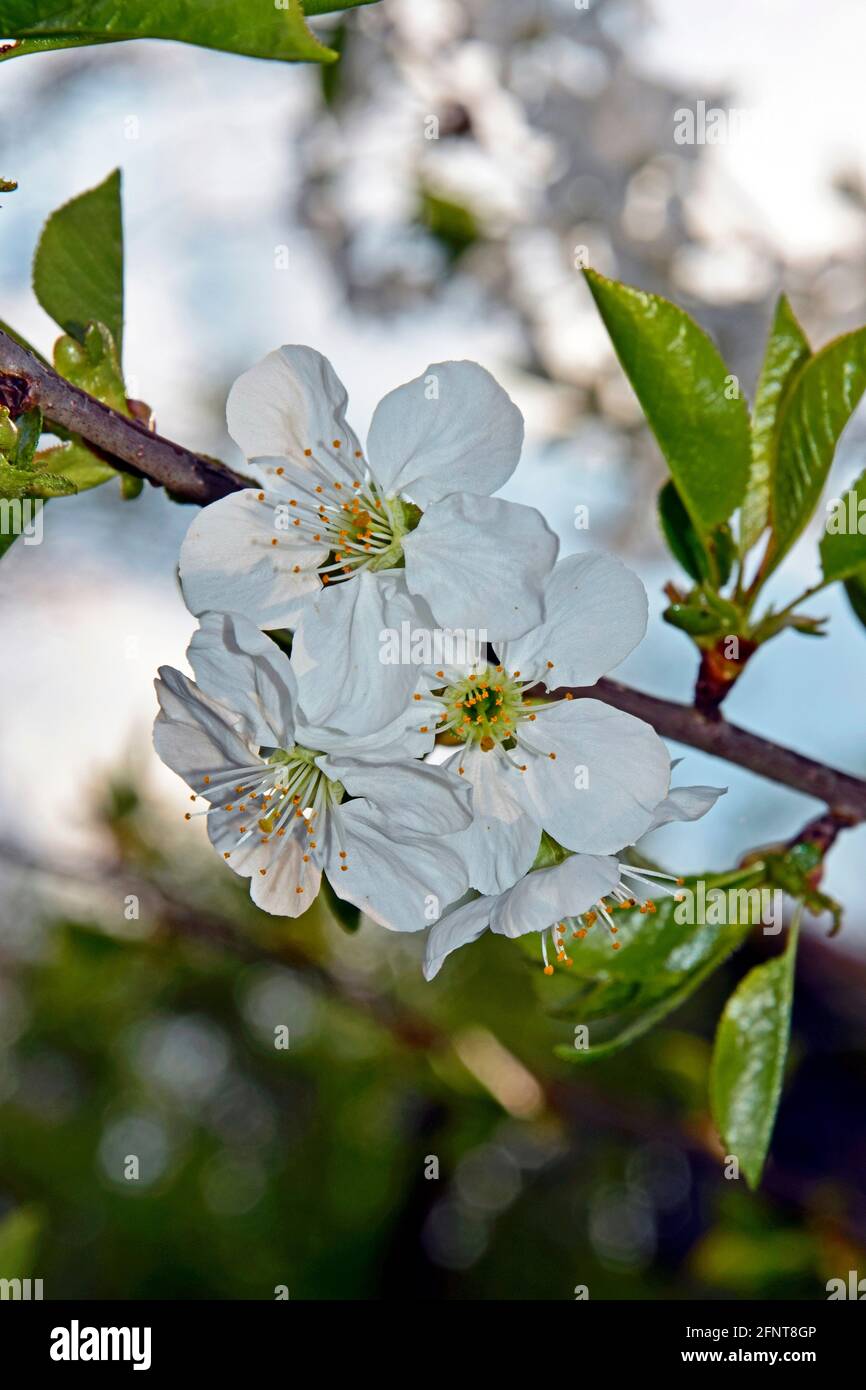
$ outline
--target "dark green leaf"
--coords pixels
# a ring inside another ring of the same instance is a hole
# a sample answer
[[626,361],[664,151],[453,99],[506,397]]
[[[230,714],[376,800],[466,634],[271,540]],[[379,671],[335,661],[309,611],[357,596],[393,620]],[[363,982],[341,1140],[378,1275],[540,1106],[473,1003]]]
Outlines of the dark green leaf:
[[617,283],[589,270],[584,273],[619,358],[664,455],[683,502],[697,530],[702,534],[729,518],[743,500],[750,464],[750,434],[747,408],[722,359],[712,341],[685,312],[663,298]]
[[[211,0],[205,5],[199,0],[0,0],[0,31],[25,42],[0,54],[4,58],[86,43],[148,38],[175,40],[259,58],[322,62],[334,61],[334,54],[317,40],[307,25],[300,0],[281,0],[279,7],[270,0],[256,5],[248,0]],[[339,0],[332,0],[327,9],[338,10],[348,7]],[[313,2],[310,13],[321,13],[324,7]]]
[[669,480],[660,490],[658,498],[659,517],[663,533],[671,552],[691,578],[700,583],[710,578],[710,559],[702,541],[694,527],[673,481]]
[[785,953],[751,970],[729,998],[719,1023],[711,1066],[710,1093],[713,1117],[727,1151],[738,1158],[750,1187],[755,1188],[760,1181],[781,1093],[789,1038],[798,924],[791,926]]
[[830,581],[849,578],[866,567],[866,470],[843,496],[829,517],[820,546],[820,550],[824,579]]
[[[613,951],[610,936],[598,922],[584,939],[568,944],[573,964],[567,974],[580,982],[576,993],[555,1011],[577,1024],[592,1024],[589,1049],[559,1046],[555,1053],[567,1061],[581,1063],[611,1054],[635,1040],[681,1004],[741,943],[761,914],[759,897],[726,899],[727,925],[708,923],[691,925],[677,920],[678,904],[670,897],[659,898],[655,913],[641,914],[638,909],[615,912],[620,949]],[[754,872],[704,878],[707,896],[714,887],[744,893],[758,888],[759,876]],[[699,880],[689,880],[683,889],[697,893]]]
[[46,223],[34,258],[33,277],[34,290],[42,307],[70,335],[83,342],[87,325],[95,319],[107,326],[117,347],[119,357],[122,351],[123,313],[123,243],[120,171],[114,171],[101,185],[78,196],[53,213]]
[[838,441],[866,386],[866,331],[865,327],[838,338],[810,358],[800,369],[786,394],[779,423],[776,465],[771,484],[771,519],[774,535],[771,568],[775,567],[797,538],[813,514],[829,471]]
[[769,522],[770,494],[776,453],[777,427],[784,399],[797,373],[811,354],[810,346],[786,298],[783,294],[778,301],[757,387],[752,417],[752,452],[750,476],[742,510],[741,530],[741,552],[746,553],[759,538]]
[[855,614],[864,627],[866,627],[866,569],[862,572],[845,581],[845,588],[848,599]]

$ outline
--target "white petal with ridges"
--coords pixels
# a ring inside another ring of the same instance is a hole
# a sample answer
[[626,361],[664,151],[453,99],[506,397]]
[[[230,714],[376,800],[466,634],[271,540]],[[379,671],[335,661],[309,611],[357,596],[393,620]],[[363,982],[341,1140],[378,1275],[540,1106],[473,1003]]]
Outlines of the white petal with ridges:
[[438,623],[447,628],[485,630],[490,641],[520,636],[542,621],[544,583],[555,562],[559,543],[538,510],[498,499],[462,493],[449,496],[426,510],[417,527],[403,541],[406,583],[410,592],[426,599]]
[[526,789],[538,809],[544,827],[563,847],[590,854],[608,854],[636,841],[650,825],[656,806],[667,794],[671,763],[665,746],[647,723],[593,699],[581,699],[538,708],[535,723],[521,722],[518,737],[529,745],[519,749],[526,766]]
[[491,375],[475,362],[462,361],[431,364],[425,373],[388,394],[375,410],[368,438],[368,454],[372,471],[388,495],[403,493],[423,508],[450,493],[461,491],[490,495],[505,484],[519,461],[523,438],[523,421],[521,413]]
[[617,666],[643,638],[647,623],[647,598],[645,588],[636,574],[612,557],[601,553],[570,556],[559,561],[544,585],[545,620],[524,636],[508,643],[499,656],[507,669],[536,674],[551,688],[558,686],[589,686]]
[[290,534],[276,526],[278,500],[251,488],[223,498],[203,508],[193,521],[181,546],[180,575],[186,604],[195,615],[208,611],[239,611],[263,629],[295,625],[304,597],[321,588],[315,569],[327,558],[327,548],[294,542]]
[[307,448],[321,453],[321,444],[332,449],[334,440],[339,440],[341,448],[349,458],[360,445],[346,422],[347,393],[327,359],[310,347],[286,345],[272,352],[236,380],[229,394],[226,413],[229,433],[249,460],[263,456],[286,457],[303,465]]

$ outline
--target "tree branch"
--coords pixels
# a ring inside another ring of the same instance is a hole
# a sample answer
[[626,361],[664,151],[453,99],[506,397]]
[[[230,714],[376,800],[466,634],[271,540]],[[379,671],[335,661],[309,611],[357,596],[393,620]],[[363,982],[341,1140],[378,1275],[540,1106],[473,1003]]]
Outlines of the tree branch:
[[866,782],[745,730],[718,716],[709,717],[694,707],[647,694],[609,679],[601,679],[595,686],[587,688],[561,688],[550,693],[555,697],[573,696],[594,698],[650,723],[660,735],[699,749],[827,803],[837,828],[866,822]]
[[127,418],[70,383],[6,333],[0,329],[0,402],[11,406],[18,412],[39,406],[46,420],[78,436],[101,456],[124,471],[130,470],[164,486],[179,499],[205,505],[251,483],[217,461],[200,456],[153,432],[137,420]]
[[[150,431],[140,422],[121,415],[65,380],[7,333],[0,330],[0,400],[20,411],[39,405],[46,419],[79,436],[97,452],[169,489],[175,496],[203,505],[250,485],[249,481],[216,461],[198,455]],[[717,714],[711,717],[690,706],[652,696],[604,678],[591,688],[553,691],[560,698],[567,693],[594,698],[647,721],[662,735],[719,757],[826,803],[836,830],[866,821],[866,782],[733,725]]]

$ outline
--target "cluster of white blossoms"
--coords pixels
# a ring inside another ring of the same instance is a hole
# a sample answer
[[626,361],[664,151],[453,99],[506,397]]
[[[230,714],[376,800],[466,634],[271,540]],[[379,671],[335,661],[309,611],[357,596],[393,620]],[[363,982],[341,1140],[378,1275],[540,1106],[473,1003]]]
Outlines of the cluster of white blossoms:
[[[548,974],[547,932],[558,960],[567,960],[565,932],[583,935],[596,922],[616,933],[610,913],[665,877],[619,863],[617,853],[665,821],[697,819],[721,792],[704,787],[670,789],[671,759],[651,726],[600,701],[556,690],[590,686],[621,662],[645,634],[648,606],[641,580],[614,558],[593,552],[557,561],[558,542],[538,510],[493,497],[518,464],[524,432],[521,414],[487,371],[472,362],[441,363],[387,395],[374,412],[365,452],[346,421],[347,394],[326,359],[306,347],[283,347],[237,380],[229,396],[228,423],[254,485],[203,508],[182,546],[180,568],[185,599],[200,624],[187,653],[195,680],[167,666],[159,672],[155,744],[160,757],[187,781],[214,845],[231,869],[249,879],[253,901],[275,915],[298,916],[315,900],[324,874],[335,893],[393,931],[429,930],[425,973],[432,978],[450,952],[489,929],[511,937],[539,931]],[[406,624],[421,632],[483,631],[486,655],[437,665],[382,660],[383,640]],[[292,632],[291,657],[268,632]]]

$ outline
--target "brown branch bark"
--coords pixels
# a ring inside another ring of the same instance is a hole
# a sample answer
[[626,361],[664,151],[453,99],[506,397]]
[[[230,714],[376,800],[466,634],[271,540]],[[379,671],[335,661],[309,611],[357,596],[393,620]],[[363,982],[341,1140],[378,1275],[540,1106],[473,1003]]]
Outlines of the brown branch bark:
[[719,715],[710,717],[693,707],[644,693],[609,679],[602,679],[593,687],[555,690],[552,695],[562,698],[565,694],[594,698],[642,719],[653,726],[660,735],[696,748],[820,800],[827,804],[837,828],[866,822],[866,781],[828,766],[784,746],[763,738],[728,722]]
[[19,411],[40,407],[46,420],[79,436],[99,454],[124,471],[131,471],[165,487],[179,499],[204,505],[251,484],[217,461],[205,458],[149,430],[144,424],[122,415],[70,383],[0,329],[0,401]]

